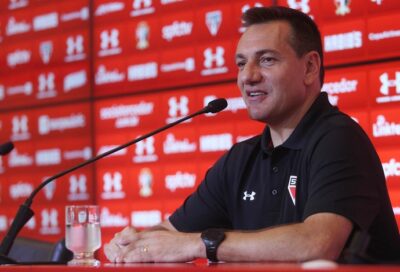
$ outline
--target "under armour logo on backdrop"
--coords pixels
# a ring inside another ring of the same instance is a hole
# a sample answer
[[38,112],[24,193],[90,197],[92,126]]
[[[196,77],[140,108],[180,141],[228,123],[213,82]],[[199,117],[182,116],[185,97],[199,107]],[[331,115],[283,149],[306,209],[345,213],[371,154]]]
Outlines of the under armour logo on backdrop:
[[253,201],[255,198],[256,192],[252,191],[251,194],[247,193],[247,191],[244,191],[243,201],[244,199],[245,201],[249,199],[251,201]]

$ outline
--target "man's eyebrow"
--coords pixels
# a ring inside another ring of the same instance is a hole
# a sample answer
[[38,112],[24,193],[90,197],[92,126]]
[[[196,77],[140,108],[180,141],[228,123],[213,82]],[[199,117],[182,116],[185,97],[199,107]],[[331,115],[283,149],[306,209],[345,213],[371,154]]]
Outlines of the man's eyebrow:
[[[275,54],[279,54],[278,53],[276,50],[268,49],[261,49],[263,50],[259,50],[254,53],[257,57],[267,53]],[[245,55],[241,53],[237,53],[235,56],[235,59],[246,59]]]

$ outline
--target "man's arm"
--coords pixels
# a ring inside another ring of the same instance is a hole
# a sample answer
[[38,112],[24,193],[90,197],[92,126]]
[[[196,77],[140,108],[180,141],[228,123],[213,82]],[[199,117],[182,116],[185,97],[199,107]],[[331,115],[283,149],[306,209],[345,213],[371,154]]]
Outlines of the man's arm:
[[[325,259],[334,260],[338,258],[353,228],[352,223],[342,216],[330,213],[319,213],[309,217],[302,223],[281,226],[258,231],[244,232],[226,232],[226,238],[218,249],[217,255],[219,260],[235,262],[242,261],[303,261],[315,259]],[[105,252],[110,261],[123,262],[183,262],[206,257],[205,247],[200,237],[200,233],[184,233],[176,231],[168,220],[159,225],[165,230],[154,230],[137,233],[131,228],[127,228],[116,236],[109,244],[105,245]]]

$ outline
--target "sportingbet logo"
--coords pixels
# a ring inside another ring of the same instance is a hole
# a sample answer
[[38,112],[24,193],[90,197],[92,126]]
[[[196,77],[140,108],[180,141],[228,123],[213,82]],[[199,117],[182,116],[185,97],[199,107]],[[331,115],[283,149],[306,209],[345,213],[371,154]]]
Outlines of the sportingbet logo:
[[103,192],[101,195],[103,200],[104,199],[121,199],[125,197],[125,192],[123,191],[122,184],[122,180],[123,176],[120,172],[116,171],[117,172],[106,172],[103,176]]
[[379,77],[379,80],[381,84],[380,89],[380,93],[384,96],[377,97],[376,99],[377,103],[384,103],[400,101],[400,72],[398,71],[397,70],[391,78],[389,75],[390,74],[386,72],[381,74]]

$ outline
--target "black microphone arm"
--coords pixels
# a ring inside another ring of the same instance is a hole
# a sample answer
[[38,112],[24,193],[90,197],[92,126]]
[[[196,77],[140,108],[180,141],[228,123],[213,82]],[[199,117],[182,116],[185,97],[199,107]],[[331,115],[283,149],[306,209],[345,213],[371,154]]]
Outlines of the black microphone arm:
[[0,246],[0,264],[9,264],[16,263],[15,261],[7,257],[17,235],[22,228],[30,219],[34,214],[33,210],[30,207],[36,194],[49,183],[56,179],[85,166],[105,157],[127,147],[163,131],[178,124],[201,114],[208,113],[216,113],[221,111],[227,107],[227,102],[224,98],[220,98],[210,101],[207,106],[200,110],[166,125],[153,131],[103,153],[57,174],[45,180],[37,187],[20,207],[5,237],[4,237]]
[[6,155],[11,152],[14,148],[14,144],[10,141],[9,141],[5,143],[0,145],[0,156]]

